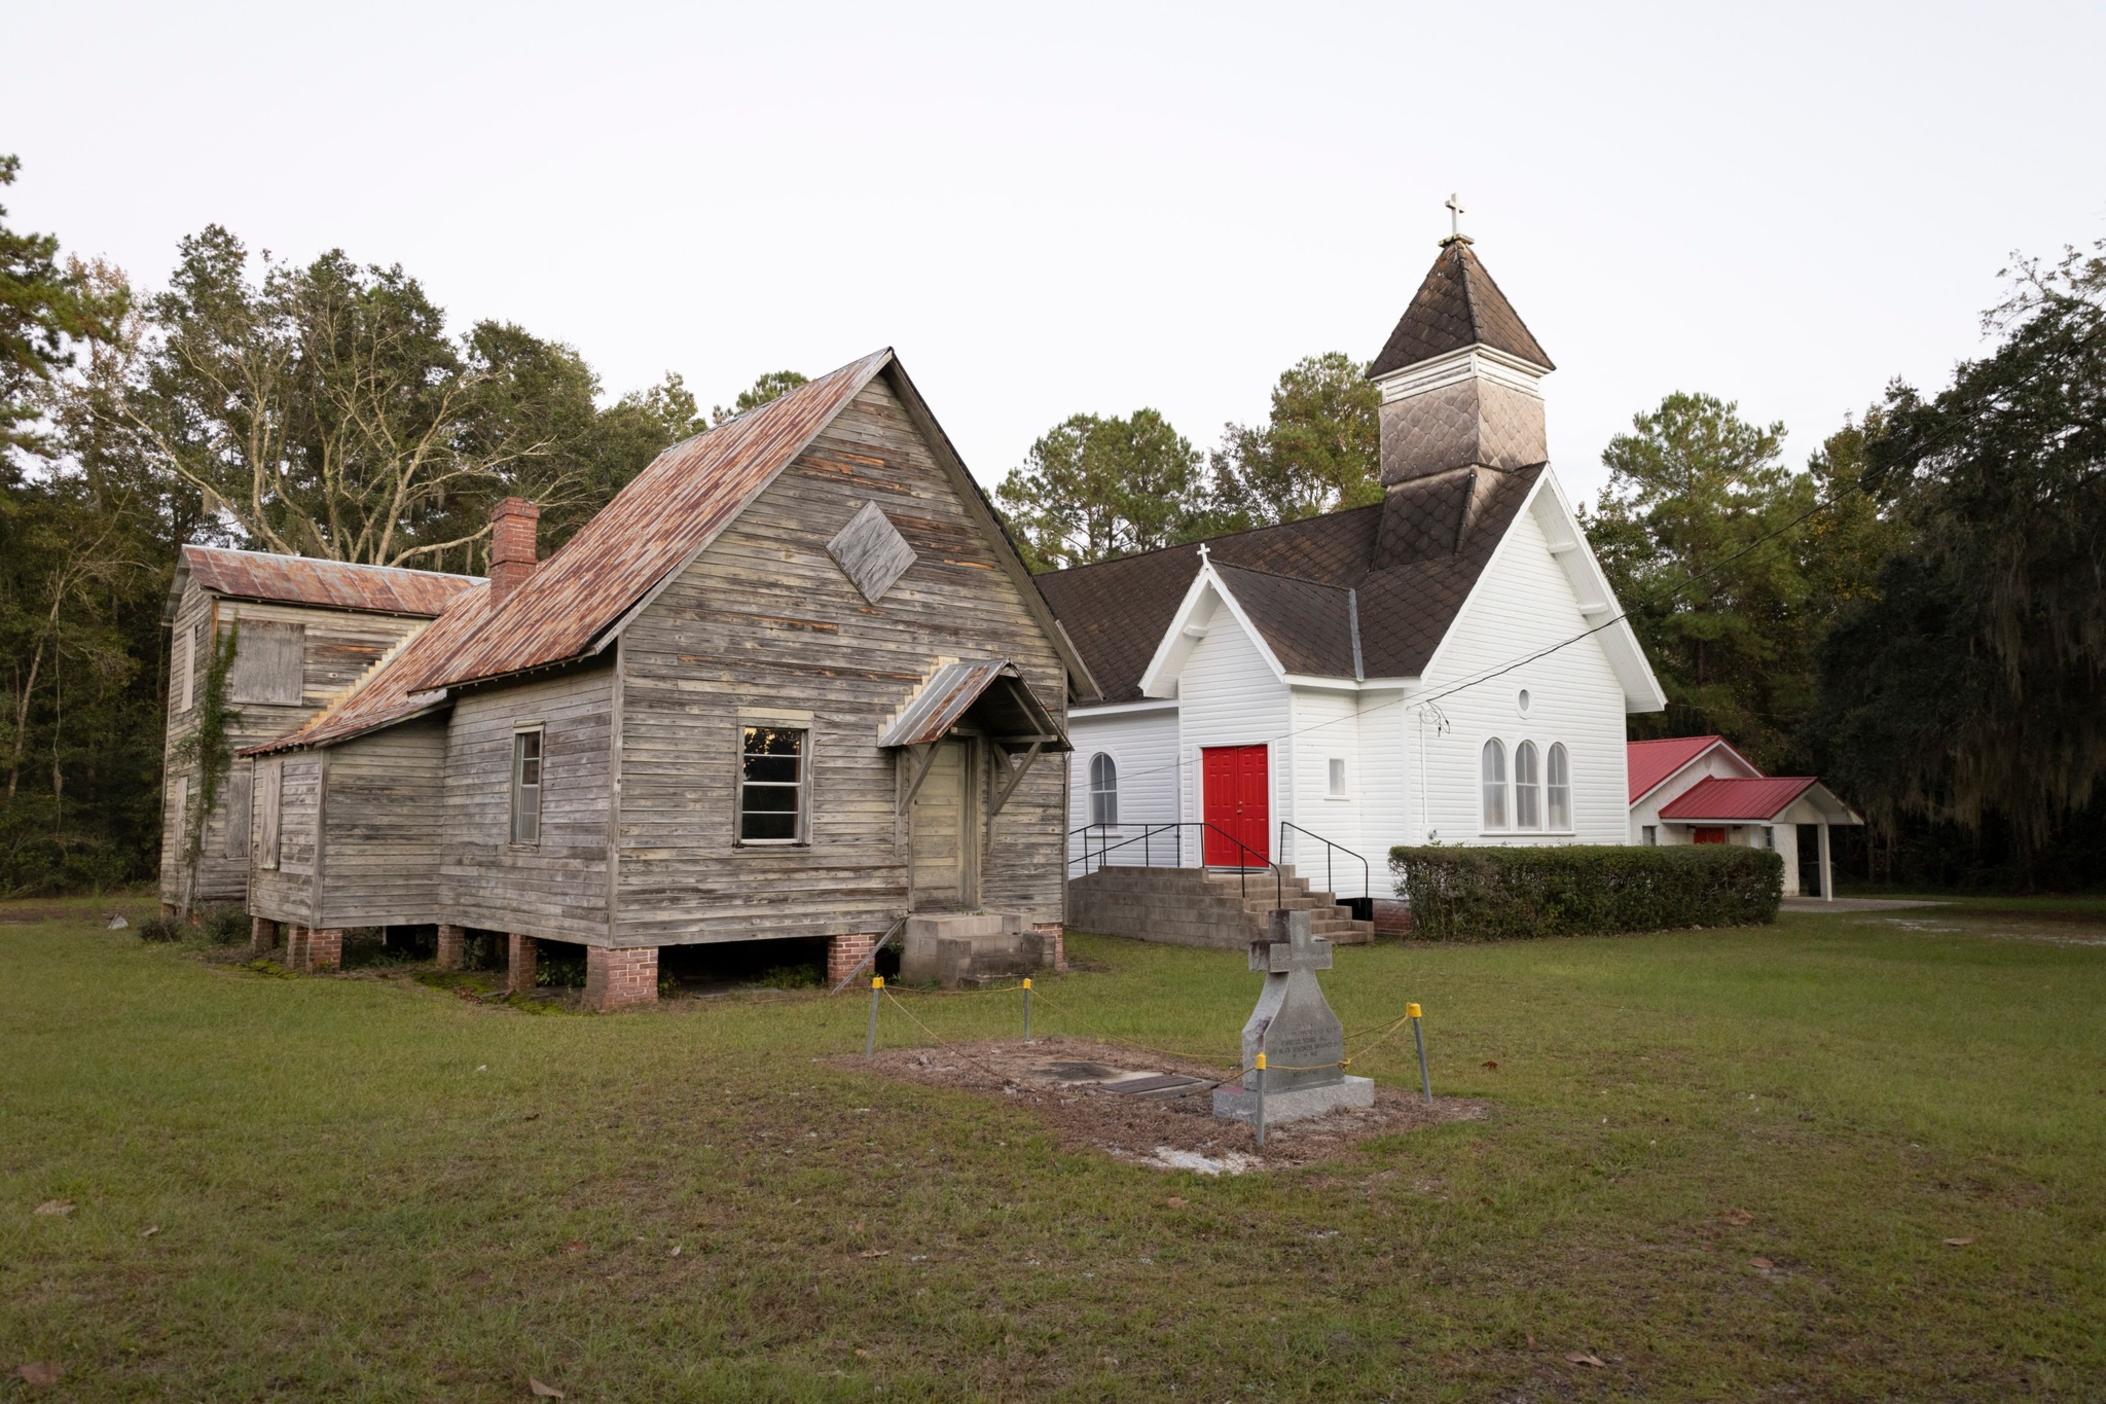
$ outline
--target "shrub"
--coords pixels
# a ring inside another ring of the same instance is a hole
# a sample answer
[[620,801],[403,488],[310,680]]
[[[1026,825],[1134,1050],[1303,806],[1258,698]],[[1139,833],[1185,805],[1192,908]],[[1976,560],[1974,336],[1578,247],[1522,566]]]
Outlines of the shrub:
[[215,946],[229,946],[246,943],[250,935],[250,924],[248,914],[243,908],[233,905],[215,905],[204,909],[198,914],[197,921],[201,937],[208,943]]
[[1549,847],[1396,847],[1389,863],[1400,879],[1396,890],[1409,901],[1414,936],[1432,940],[1467,941],[1769,923],[1774,919],[1782,893],[1783,858],[1775,851],[1737,846],[1573,846]]
[[176,919],[163,916],[155,916],[140,923],[135,929],[138,939],[150,943],[169,943],[182,941],[184,934],[183,925]]

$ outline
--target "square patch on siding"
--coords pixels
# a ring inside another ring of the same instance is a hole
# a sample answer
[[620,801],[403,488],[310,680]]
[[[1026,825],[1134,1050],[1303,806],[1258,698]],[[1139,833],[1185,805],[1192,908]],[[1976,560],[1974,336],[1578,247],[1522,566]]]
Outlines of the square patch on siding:
[[870,603],[877,603],[917,559],[916,553],[875,502],[867,502],[829,544],[829,553],[844,573]]

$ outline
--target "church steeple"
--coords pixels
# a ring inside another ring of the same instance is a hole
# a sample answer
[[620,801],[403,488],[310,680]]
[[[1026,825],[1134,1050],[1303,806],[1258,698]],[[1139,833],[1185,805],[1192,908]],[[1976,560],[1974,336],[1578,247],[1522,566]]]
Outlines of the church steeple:
[[1460,208],[1451,197],[1449,207],[1458,217],[1458,228],[1443,242],[1434,263],[1369,370],[1369,377],[1381,389],[1381,479],[1389,485],[1467,468],[1513,469],[1540,463],[1548,457],[1540,379],[1555,367],[1459,231]]

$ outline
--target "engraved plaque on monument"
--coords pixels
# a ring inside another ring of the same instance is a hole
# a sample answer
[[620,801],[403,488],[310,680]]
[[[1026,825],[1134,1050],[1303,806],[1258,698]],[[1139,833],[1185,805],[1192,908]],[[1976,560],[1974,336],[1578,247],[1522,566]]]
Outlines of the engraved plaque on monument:
[[1241,1084],[1215,1089],[1214,1115],[1229,1119],[1254,1121],[1260,1084],[1255,1064],[1261,1050],[1269,1063],[1263,1081],[1266,1121],[1279,1122],[1319,1115],[1336,1109],[1372,1106],[1374,1088],[1370,1079],[1345,1075],[1343,1028],[1324,996],[1316,972],[1332,968],[1330,941],[1312,934],[1312,914],[1306,910],[1273,911],[1267,940],[1251,944],[1250,969],[1266,976],[1259,998],[1243,1031],[1243,1065],[1247,1070]]

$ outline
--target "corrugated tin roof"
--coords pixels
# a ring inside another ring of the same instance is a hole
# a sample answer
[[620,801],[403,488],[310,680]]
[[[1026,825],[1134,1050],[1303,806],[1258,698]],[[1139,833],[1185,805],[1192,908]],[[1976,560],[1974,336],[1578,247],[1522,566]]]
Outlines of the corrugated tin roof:
[[1766,821],[1774,818],[1818,782],[1816,777],[1777,777],[1743,778],[1707,777],[1661,808],[1660,817],[1667,820],[1737,822]]
[[608,631],[663,580],[716,537],[760,490],[768,485],[893,357],[888,347],[796,388],[766,405],[666,450],[531,575],[468,638],[446,656],[434,656],[414,683],[426,690],[512,674],[573,659],[594,651]]
[[430,618],[440,615],[459,594],[481,582],[479,577],[243,550],[190,545],[182,548],[181,565],[202,587],[227,597]]
[[950,663],[936,670],[879,738],[881,748],[928,744],[942,739],[984,700],[993,706],[998,701],[1009,715],[990,715],[991,733],[998,740],[1052,738],[1052,749],[1067,750],[1070,746],[1051,712],[1038,700],[1014,664],[1006,660],[974,660]]
[[1659,739],[1627,743],[1627,767],[1629,802],[1634,803],[1677,771],[1715,745],[1723,743],[1724,737],[1717,735]]
[[351,687],[293,731],[242,753],[248,755],[333,744],[399,722],[444,702],[444,690],[422,691],[412,689],[416,675],[443,658],[489,616],[489,590],[486,582],[479,582],[436,620],[400,642],[372,665]]

